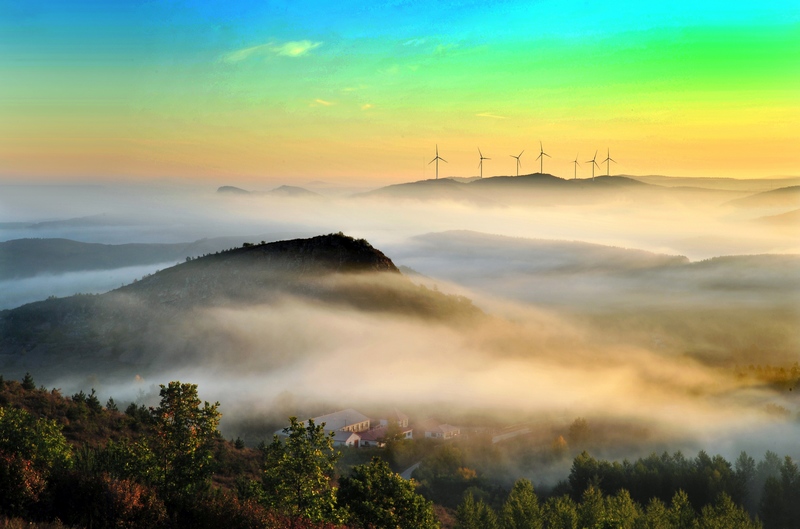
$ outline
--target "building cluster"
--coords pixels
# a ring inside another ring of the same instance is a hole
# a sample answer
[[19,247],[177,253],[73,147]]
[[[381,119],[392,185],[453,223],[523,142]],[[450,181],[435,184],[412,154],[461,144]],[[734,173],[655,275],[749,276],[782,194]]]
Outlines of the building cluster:
[[[383,418],[374,420],[352,408],[349,408],[310,419],[317,425],[322,425],[325,432],[332,432],[334,446],[361,447],[376,447],[380,448],[385,446],[387,436],[390,435],[390,425],[396,425],[391,434],[396,435],[403,439],[413,439],[415,434],[420,437],[447,439],[460,435],[460,428],[451,425],[439,423],[429,419],[413,427],[409,423],[409,419],[407,415],[395,409]],[[277,434],[282,437],[285,434],[282,429]]]

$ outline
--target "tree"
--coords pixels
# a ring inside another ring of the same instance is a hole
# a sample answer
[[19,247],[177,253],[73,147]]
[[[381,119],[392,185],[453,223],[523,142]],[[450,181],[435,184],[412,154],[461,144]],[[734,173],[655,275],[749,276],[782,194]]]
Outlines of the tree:
[[497,517],[493,510],[481,500],[475,501],[472,493],[467,493],[463,501],[458,507],[456,513],[455,529],[498,529]]
[[641,509],[632,499],[629,493],[626,489],[622,489],[617,494],[606,499],[606,513],[605,524],[620,529],[633,529],[638,519],[641,515]]
[[545,503],[543,511],[543,518],[548,529],[576,529],[578,526],[578,515],[576,503],[567,495],[559,497],[551,498]]
[[35,417],[23,409],[0,407],[0,452],[17,455],[23,459],[30,461],[37,470],[48,472],[56,467],[69,466],[72,457],[71,450],[56,421]]
[[264,447],[265,465],[263,481],[266,502],[268,506],[285,514],[291,519],[306,518],[312,521],[338,521],[335,492],[331,484],[335,469],[335,464],[340,454],[333,449],[333,433],[326,434],[322,425],[315,425],[313,420],[309,420],[307,426],[295,417],[290,417],[290,425],[282,430],[287,438],[282,441],[278,435],[274,436],[272,444]]
[[538,500],[533,487],[530,481],[526,479],[520,479],[514,485],[506,501],[503,506],[501,516],[503,529],[538,529],[542,527],[542,515]]
[[578,514],[580,526],[590,528],[596,527],[606,519],[605,499],[601,490],[593,485],[585,489],[582,495],[581,501],[578,507]]
[[36,501],[43,490],[47,479],[53,470],[69,467],[71,460],[71,451],[59,427],[55,421],[37,418],[22,409],[0,407],[0,511],[8,515],[20,515]]
[[731,499],[729,495],[722,493],[714,504],[705,506],[695,525],[696,529],[760,529],[762,524],[752,521],[747,513],[743,508],[736,505]]
[[687,494],[682,490],[678,490],[673,496],[668,514],[672,527],[676,529],[691,529],[694,525],[696,514],[690,502]]
[[434,529],[440,526],[433,513],[432,503],[416,493],[414,483],[403,479],[400,475],[392,471],[386,462],[378,458],[373,458],[371,463],[354,467],[351,476],[340,479],[340,487],[337,493],[338,505],[348,508],[349,522],[357,527],[376,529]]
[[159,468],[158,483],[166,494],[190,494],[207,486],[211,476],[213,456],[210,443],[219,435],[217,429],[221,415],[217,410],[219,403],[212,405],[206,402],[202,405],[197,393],[197,385],[172,381],[168,386],[160,385],[160,405],[150,411],[154,422],[155,435],[152,448]]
[[34,380],[30,373],[26,371],[26,373],[21,384],[22,388],[27,391],[33,391],[36,387]]

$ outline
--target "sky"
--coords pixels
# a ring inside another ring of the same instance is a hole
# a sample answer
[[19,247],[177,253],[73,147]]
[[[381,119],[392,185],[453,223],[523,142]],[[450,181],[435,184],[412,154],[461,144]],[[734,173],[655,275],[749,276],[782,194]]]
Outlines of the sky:
[[257,189],[279,183],[298,185],[313,181],[351,181],[374,185],[434,177],[434,149],[449,163],[440,164],[440,176],[477,176],[479,147],[485,156],[484,176],[514,174],[516,154],[523,150],[521,175],[538,171],[539,141],[548,155],[543,171],[572,178],[575,159],[579,177],[590,177],[590,159],[612,157],[611,174],[755,178],[800,175],[800,10],[795,2],[675,1],[671,2],[434,0],[377,2],[249,1],[0,1],[0,183],[39,182],[184,180]]

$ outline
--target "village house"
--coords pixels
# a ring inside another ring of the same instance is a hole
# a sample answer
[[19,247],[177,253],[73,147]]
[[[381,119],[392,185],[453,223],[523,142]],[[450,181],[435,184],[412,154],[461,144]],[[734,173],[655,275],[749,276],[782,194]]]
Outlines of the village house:
[[432,420],[428,420],[422,424],[420,430],[424,432],[424,436],[427,438],[446,439],[450,439],[454,437],[459,436],[461,432],[459,427],[454,426],[442,423],[442,424]]
[[[371,427],[372,423],[371,419],[352,408],[351,408],[312,418],[315,425],[322,426],[325,432],[334,432],[333,441],[334,446],[365,447],[384,447],[390,424],[395,423],[399,428],[399,434],[405,439],[412,439],[414,430],[408,426],[409,422],[408,416],[400,412],[396,409],[384,419],[380,419],[375,426]],[[286,434],[282,430],[275,433],[283,438]],[[304,421],[302,425],[307,426],[309,421]]]

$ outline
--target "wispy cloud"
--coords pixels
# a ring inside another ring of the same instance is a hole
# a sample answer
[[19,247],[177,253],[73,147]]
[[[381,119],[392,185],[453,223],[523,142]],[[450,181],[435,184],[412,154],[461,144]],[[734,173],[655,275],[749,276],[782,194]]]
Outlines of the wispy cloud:
[[226,62],[240,62],[254,56],[267,55],[274,55],[292,57],[298,57],[306,55],[312,50],[322,45],[322,42],[314,42],[307,40],[301,40],[299,41],[289,41],[282,43],[271,42],[264,44],[241,49],[225,54],[221,59]]
[[374,107],[373,106],[372,104],[363,104],[361,107],[362,110],[368,110]]
[[488,112],[482,112],[475,115],[478,117],[482,117],[496,119],[509,119],[505,116],[503,116],[495,114]]
[[324,106],[331,106],[335,104],[336,103],[328,101],[321,99],[315,99],[311,106],[315,106],[319,105]]

